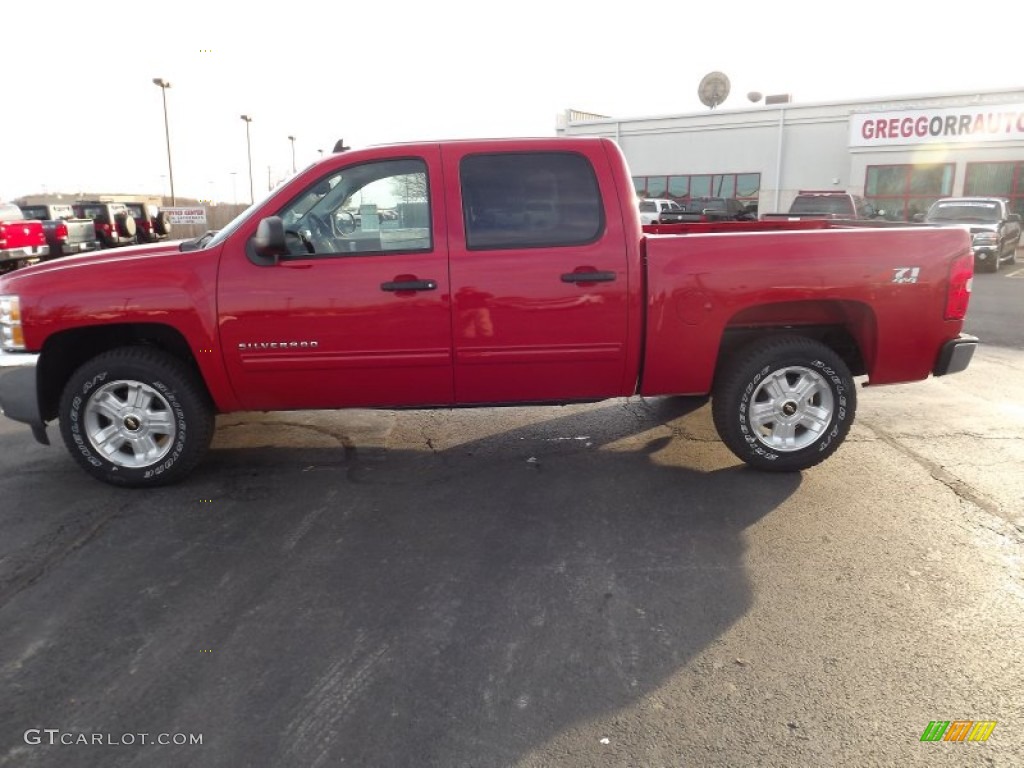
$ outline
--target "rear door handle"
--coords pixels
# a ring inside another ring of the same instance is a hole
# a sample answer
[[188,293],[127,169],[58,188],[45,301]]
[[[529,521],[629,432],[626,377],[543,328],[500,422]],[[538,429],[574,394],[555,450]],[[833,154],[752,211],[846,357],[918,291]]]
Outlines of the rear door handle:
[[438,283],[434,280],[406,280],[404,281],[397,281],[385,282],[381,284],[381,290],[392,292],[419,291],[435,290]]
[[565,273],[561,275],[561,281],[567,283],[610,282],[616,280],[616,273],[607,271],[588,271],[582,272]]

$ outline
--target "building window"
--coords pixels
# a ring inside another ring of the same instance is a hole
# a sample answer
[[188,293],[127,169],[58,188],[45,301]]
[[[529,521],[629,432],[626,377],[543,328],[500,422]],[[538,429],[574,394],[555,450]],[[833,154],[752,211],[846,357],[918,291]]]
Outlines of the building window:
[[724,173],[716,174],[658,176],[641,176],[633,177],[634,188],[638,197],[671,199],[683,203],[690,198],[709,197],[735,198],[747,204],[757,202],[760,190],[760,173]]
[[934,165],[901,165],[869,166],[866,173],[865,198],[878,209],[884,211],[885,219],[909,221],[918,213],[924,214],[935,200],[952,194],[955,164],[938,164]]
[[986,162],[966,164],[965,196],[986,196],[1003,197],[1009,199],[1013,211],[1024,215],[1024,162]]

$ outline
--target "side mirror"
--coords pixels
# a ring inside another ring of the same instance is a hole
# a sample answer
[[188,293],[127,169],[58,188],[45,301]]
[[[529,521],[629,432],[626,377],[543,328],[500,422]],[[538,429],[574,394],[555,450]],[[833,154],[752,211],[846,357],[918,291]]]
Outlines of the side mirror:
[[925,213],[918,213],[913,215],[912,221],[916,223],[920,223],[924,222],[925,217]]
[[1022,222],[1021,214],[1013,213],[1008,215],[1007,219],[1011,222],[1020,223]]
[[261,220],[253,237],[250,242],[251,251],[259,259],[253,261],[259,265],[268,266],[277,264],[280,256],[289,254],[286,242],[284,223],[279,216],[271,216]]

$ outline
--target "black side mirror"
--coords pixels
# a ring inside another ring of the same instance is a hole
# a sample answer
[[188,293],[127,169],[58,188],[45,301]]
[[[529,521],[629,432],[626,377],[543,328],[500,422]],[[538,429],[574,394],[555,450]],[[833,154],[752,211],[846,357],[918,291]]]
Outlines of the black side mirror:
[[263,266],[268,266],[277,264],[280,256],[287,255],[288,251],[286,241],[284,224],[281,218],[277,216],[271,216],[261,220],[253,237],[250,242],[250,248],[253,255],[258,258],[253,259],[254,263]]
[[1008,215],[1007,219],[1011,222],[1021,223],[1022,219],[1021,215],[1017,213],[1013,213]]

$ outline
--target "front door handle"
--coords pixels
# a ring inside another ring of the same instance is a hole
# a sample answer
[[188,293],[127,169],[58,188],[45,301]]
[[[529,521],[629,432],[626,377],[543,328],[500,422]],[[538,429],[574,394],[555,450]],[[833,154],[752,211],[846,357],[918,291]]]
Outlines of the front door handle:
[[381,283],[381,290],[392,292],[421,291],[435,290],[438,283],[434,280],[414,280],[399,280]]
[[561,281],[567,283],[611,282],[616,279],[616,272],[589,270],[591,271],[579,271],[571,273],[566,273],[561,275]]

